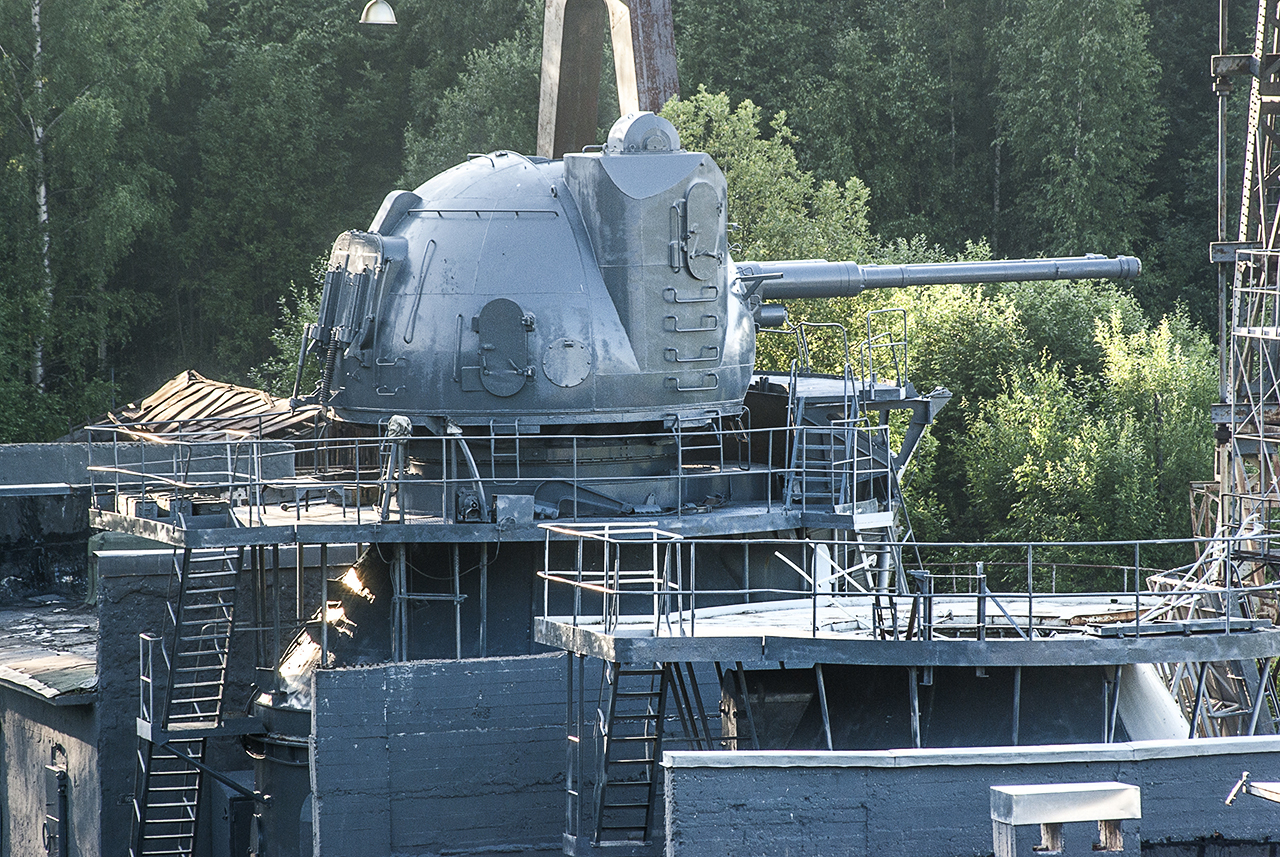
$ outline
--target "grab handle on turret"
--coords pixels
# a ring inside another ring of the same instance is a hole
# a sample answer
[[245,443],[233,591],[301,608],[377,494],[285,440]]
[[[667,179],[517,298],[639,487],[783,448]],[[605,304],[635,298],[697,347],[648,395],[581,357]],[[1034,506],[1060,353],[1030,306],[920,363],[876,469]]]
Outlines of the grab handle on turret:
[[1130,256],[1107,257],[1092,254],[1080,257],[881,265],[861,265],[851,262],[832,262],[821,260],[740,263],[736,265],[738,277],[764,300],[855,296],[866,289],[942,284],[964,284],[1074,279],[1133,279],[1141,273],[1141,260]]

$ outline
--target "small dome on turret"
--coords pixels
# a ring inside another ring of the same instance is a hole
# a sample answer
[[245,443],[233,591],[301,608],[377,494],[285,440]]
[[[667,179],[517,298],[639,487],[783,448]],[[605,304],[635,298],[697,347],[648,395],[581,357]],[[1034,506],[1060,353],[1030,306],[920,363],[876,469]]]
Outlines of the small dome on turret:
[[649,111],[641,111],[628,114],[618,119],[611,127],[604,150],[606,154],[630,154],[680,151],[680,143],[678,133],[670,121]]

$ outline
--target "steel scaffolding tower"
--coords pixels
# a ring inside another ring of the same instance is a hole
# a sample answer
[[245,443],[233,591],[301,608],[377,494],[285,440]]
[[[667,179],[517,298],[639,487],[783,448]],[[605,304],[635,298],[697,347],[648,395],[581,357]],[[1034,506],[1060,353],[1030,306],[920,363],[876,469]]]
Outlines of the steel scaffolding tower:
[[[1229,54],[1227,1],[1219,0],[1219,48],[1212,59],[1213,85],[1218,98],[1218,240],[1211,245],[1210,259],[1218,266],[1219,304],[1219,404],[1212,409],[1216,427],[1215,481],[1192,486],[1192,514],[1197,536],[1222,536],[1223,542],[1212,544],[1180,581],[1160,576],[1147,581],[1152,590],[1169,592],[1168,609],[1185,618],[1242,616],[1277,619],[1276,600],[1272,592],[1241,597],[1232,593],[1243,586],[1255,587],[1276,580],[1277,555],[1271,549],[1271,538],[1280,532],[1280,353],[1280,161],[1275,144],[1280,137],[1280,28],[1280,2],[1259,0],[1252,54]],[[1271,660],[1260,663],[1234,662],[1166,665],[1166,681],[1191,718],[1193,734],[1233,735],[1275,731],[1279,710]],[[1226,150],[1227,102],[1238,76],[1248,76],[1250,93],[1238,225],[1233,241],[1228,234],[1231,180]],[[1192,579],[1204,596],[1179,599],[1176,592]],[[1259,718],[1261,696],[1268,698],[1271,716]],[[1193,692],[1188,676],[1198,672],[1201,691]]]
[[[1275,143],[1280,129],[1280,57],[1277,53],[1277,16],[1280,6],[1275,0],[1260,0],[1252,55],[1227,55],[1227,3],[1220,4],[1219,54],[1213,57],[1214,86],[1219,98],[1219,235],[1210,255],[1219,266],[1220,304],[1220,405],[1215,410],[1218,445],[1216,472],[1219,495],[1218,526],[1234,531],[1255,520],[1267,532],[1274,532],[1272,508],[1280,492],[1280,477],[1275,444],[1280,438],[1280,387],[1276,370],[1280,347],[1280,278],[1277,273],[1280,185]],[[1227,240],[1228,183],[1225,148],[1226,105],[1235,75],[1249,75],[1250,95],[1241,198],[1236,241]],[[1229,296],[1225,287],[1229,275],[1233,283]]]

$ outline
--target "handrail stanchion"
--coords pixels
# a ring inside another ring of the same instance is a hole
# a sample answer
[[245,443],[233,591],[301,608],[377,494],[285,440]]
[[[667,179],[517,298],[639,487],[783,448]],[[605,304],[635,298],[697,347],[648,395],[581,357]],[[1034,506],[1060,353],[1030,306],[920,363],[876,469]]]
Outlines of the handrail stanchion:
[[925,582],[926,586],[925,599],[925,604],[927,623],[922,624],[922,629],[926,631],[925,641],[932,641],[934,597],[933,575],[925,569]]
[[[690,551],[690,636],[695,636],[696,608],[696,595],[697,591],[696,582],[696,571],[697,567],[696,556],[696,545],[691,544]],[[678,553],[681,553],[678,543],[676,549]]]
[[[361,507],[363,498],[362,483],[362,475],[361,448],[359,439],[358,438],[353,441],[353,454],[356,485],[355,494],[356,521],[358,527],[361,523]],[[344,497],[343,514],[345,518],[345,499]]]
[[977,588],[978,592],[977,613],[977,635],[979,641],[986,641],[986,626],[987,590],[986,579],[983,561],[978,561],[976,565]]
[[674,417],[674,431],[676,443],[677,466],[676,470],[677,498],[676,510],[677,518],[682,516],[684,500],[683,437],[679,417]]
[[[1233,534],[1228,535],[1223,567],[1223,573],[1229,587],[1231,575],[1233,549],[1238,536]],[[1229,628],[1229,616],[1227,622]]]
[[574,588],[573,621],[573,625],[577,627],[579,623],[579,616],[581,612],[581,599],[583,576],[584,541],[580,534],[577,543],[576,584]]
[[1224,633],[1231,634],[1231,621],[1234,598],[1232,579],[1234,575],[1234,563],[1228,562],[1224,567],[1225,593],[1225,599],[1223,605]]
[[[810,578],[810,582],[812,593],[812,621],[811,634],[814,639],[817,635],[817,623],[818,591],[817,578],[818,572],[817,568],[816,549],[811,567],[812,571]],[[806,547],[802,546],[802,552],[801,559],[803,561],[807,552]]]
[[439,472],[441,488],[441,519],[445,522],[450,522],[448,496],[449,486],[447,477],[449,464],[448,460],[450,445],[447,433],[438,439],[441,445],[440,456],[441,467]]
[[665,590],[662,585],[662,579],[659,575],[657,553],[657,531],[650,533],[651,546],[650,555],[651,559],[653,592],[654,635],[658,637],[661,626],[661,616],[660,607],[666,592],[660,593],[660,589]]
[[1140,542],[1135,541],[1134,546],[1134,571],[1135,593],[1135,611],[1134,628],[1135,638],[1140,637],[1141,605],[1140,572]]
[[772,513],[772,490],[774,482],[773,452],[773,432],[769,431],[767,435],[766,480],[766,510]]
[[1027,637],[1030,641],[1033,635],[1033,601],[1034,597],[1033,552],[1034,545],[1031,543],[1027,543],[1027,558],[1026,563],[1027,575],[1028,597]]
[[[321,664],[328,665],[328,631],[329,621],[328,578],[329,570],[326,564],[321,562],[321,600],[322,608],[320,612]],[[299,543],[295,546],[298,556],[303,556],[303,545]],[[272,563],[278,574],[279,565],[278,560]]]

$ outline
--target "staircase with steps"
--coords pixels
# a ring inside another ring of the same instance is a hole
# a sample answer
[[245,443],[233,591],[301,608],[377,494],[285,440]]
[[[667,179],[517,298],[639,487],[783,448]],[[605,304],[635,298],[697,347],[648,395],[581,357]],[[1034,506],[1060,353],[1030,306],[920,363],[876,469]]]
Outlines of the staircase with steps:
[[[691,664],[666,663],[642,664],[606,663],[602,678],[603,690],[595,717],[596,747],[593,797],[589,820],[591,838],[568,836],[566,853],[589,854],[646,855],[656,853],[655,831],[661,822],[658,806],[661,799],[661,760],[664,749],[714,750],[720,736],[713,733]],[[569,783],[570,818],[579,813],[577,784]],[[580,739],[570,734],[571,771]]]
[[229,650],[234,621],[236,581],[243,556],[236,550],[197,555],[188,549],[175,553],[173,582],[162,636],[143,635],[141,686],[142,692],[136,772],[131,857],[191,857],[195,846],[197,817],[206,739],[221,732]]
[[828,511],[848,500],[850,467],[855,453],[855,432],[850,426],[821,424],[806,414],[806,400],[800,397],[794,407],[795,427],[786,491],[787,505],[818,511]]
[[507,478],[520,479],[521,463],[521,428],[518,418],[508,423],[501,423],[492,419],[489,424],[489,479]]

